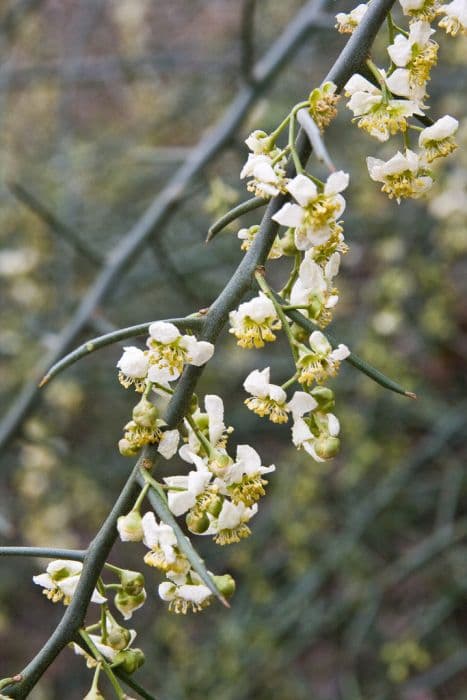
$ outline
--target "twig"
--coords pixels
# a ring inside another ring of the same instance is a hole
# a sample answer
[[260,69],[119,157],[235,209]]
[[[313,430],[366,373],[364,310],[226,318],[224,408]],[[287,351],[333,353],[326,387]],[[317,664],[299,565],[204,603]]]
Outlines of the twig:
[[[78,585],[72,600],[57,628],[33,660],[23,671],[23,680],[6,691],[12,698],[25,698],[62,649],[75,636],[82,624],[94,587],[115,539],[117,518],[126,512],[136,498],[138,490],[137,479],[141,468],[149,473],[155,464],[157,452],[154,446],[147,446],[143,451],[105,523],[89,547]],[[208,312],[201,337],[211,342],[216,339],[226,322],[230,310],[236,306],[250,285],[255,269],[264,263],[276,236],[277,224],[271,219],[285,200],[284,195],[271,200],[264,215],[258,235],[231,278]],[[163,203],[159,197],[116,252],[114,262],[106,269],[81,307],[73,322],[75,327],[78,320],[82,323],[96,304],[112,285],[116,268],[121,271],[121,257],[124,252],[129,259],[133,259],[162,213],[176,201],[179,187],[192,176],[195,162],[184,165],[172,182],[175,192],[171,195],[165,191]],[[361,23],[349,40],[326,78],[335,82],[340,88],[361,65],[394,0],[373,0]],[[258,68],[259,75],[267,75],[269,80],[293,49],[294,44],[307,33],[315,13],[321,10],[322,4],[313,0],[302,9],[276,44],[274,54],[270,53]],[[174,427],[183,420],[197,382],[203,369],[190,365],[184,370],[167,410],[166,419],[169,428]],[[311,149],[302,131],[297,140],[297,150],[303,163],[308,157]],[[203,146],[203,153],[198,155],[195,171],[213,155],[213,143]],[[214,139],[217,150],[230,132],[224,120],[221,133]],[[241,114],[253,98],[249,88],[243,90]],[[238,104],[233,115],[229,115],[230,122],[238,123]],[[289,163],[289,172],[294,172]],[[295,41],[290,43],[292,35]]]
[[[347,362],[368,376],[380,385],[394,392],[416,400],[416,395],[412,392],[407,391],[399,384],[388,377],[354,353],[352,351],[346,359]],[[290,318],[298,325],[308,332],[311,333],[316,330],[316,326],[298,310],[287,308],[287,303],[279,294],[273,293],[279,303],[285,306],[284,311],[286,315]],[[326,336],[335,344],[337,343],[336,339],[326,329]]]
[[57,548],[39,547],[6,546],[4,547],[0,547],[0,557],[5,556],[35,557],[55,559],[61,559],[77,561],[83,561],[87,553],[87,550],[78,550]]
[[[99,349],[126,339],[146,334],[152,322],[146,322],[144,323],[113,331],[101,336],[92,339],[84,343],[63,358],[50,368],[42,379],[39,385],[41,388],[45,385],[54,377],[62,371],[87,355]],[[203,323],[203,315],[194,315],[181,318],[165,319],[166,322],[171,323],[182,329],[186,329],[199,330]]]
[[206,243],[208,243],[221,231],[233,221],[239,218],[245,214],[267,204],[267,200],[260,197],[254,197],[238,205],[230,210],[213,224],[209,229],[206,239]]

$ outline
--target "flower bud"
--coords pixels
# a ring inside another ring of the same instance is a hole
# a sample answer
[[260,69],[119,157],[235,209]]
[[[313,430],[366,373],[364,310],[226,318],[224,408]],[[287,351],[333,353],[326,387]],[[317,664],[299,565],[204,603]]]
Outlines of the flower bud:
[[310,393],[317,402],[318,404],[319,410],[326,413],[332,410],[335,404],[334,396],[334,392],[330,388],[323,386],[316,386]]
[[126,438],[119,439],[118,447],[120,452],[122,456],[127,456],[129,457],[134,456],[138,453],[139,449],[134,447],[132,443]]
[[136,596],[140,594],[144,589],[144,576],[139,572],[128,570],[123,570],[120,575],[120,582],[122,586],[123,591],[130,596]]
[[236,587],[235,580],[228,574],[224,574],[226,575],[212,576],[216,586],[222,595],[229,599],[234,593]]
[[195,534],[201,534],[205,532],[208,528],[210,523],[208,516],[205,512],[199,513],[189,511],[186,517],[186,523],[189,530]]
[[132,414],[133,420],[142,427],[151,428],[155,427],[158,416],[158,411],[155,405],[150,402],[144,395],[139,402],[134,408]]
[[218,517],[222,508],[223,503],[223,499],[221,496],[217,496],[217,497],[212,499],[207,509],[208,513],[215,517]]
[[126,648],[130,642],[131,634],[129,630],[119,625],[113,619],[107,629],[107,642],[109,646],[116,650],[121,650]]
[[130,619],[134,611],[140,608],[144,603],[146,599],[146,593],[144,589],[138,594],[133,596],[129,595],[122,589],[117,592],[114,599],[114,603],[116,607],[126,620]]
[[314,444],[314,448],[316,453],[321,459],[326,460],[330,459],[336,456],[339,451],[340,446],[340,442],[339,438],[330,436],[326,436],[318,439]]
[[137,542],[142,541],[143,537],[142,518],[138,510],[132,510],[126,515],[118,517],[117,528],[122,541],[128,541]]
[[294,323],[290,325],[292,335],[298,342],[306,344],[308,339],[309,333],[302,328],[298,324]]
[[135,648],[137,649],[127,649],[118,653],[114,660],[114,664],[119,666],[127,673],[131,674],[143,665],[145,661],[145,657],[142,650]]

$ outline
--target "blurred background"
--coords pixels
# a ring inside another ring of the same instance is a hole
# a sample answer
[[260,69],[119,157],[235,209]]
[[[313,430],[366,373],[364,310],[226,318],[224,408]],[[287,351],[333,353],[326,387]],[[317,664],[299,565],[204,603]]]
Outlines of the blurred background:
[[[235,426],[234,441],[255,445],[266,464],[277,463],[250,539],[228,548],[216,547],[202,537],[195,541],[210,570],[234,574],[238,587],[229,612],[215,605],[197,616],[171,616],[157,596],[158,572],[142,565],[143,545],[115,545],[111,560],[130,568],[144,568],[149,600],[131,621],[148,661],[136,677],[163,700],[270,700],[459,700],[467,698],[467,518],[465,358],[467,352],[466,255],[467,122],[465,118],[465,41],[439,33],[440,61],[430,84],[431,117],[451,114],[462,122],[458,140],[465,147],[436,169],[438,181],[428,201],[393,203],[367,178],[365,156],[389,157],[403,143],[396,137],[382,146],[356,129],[343,100],[336,120],[326,134],[326,143],[338,167],[351,173],[344,227],[350,248],[338,277],[341,299],[331,330],[335,337],[419,396],[417,402],[388,392],[348,365],[332,383],[343,431],[340,457],[321,465],[291,447],[288,429],[257,418],[243,406],[242,381],[252,368],[270,366],[278,384],[291,373],[287,349],[280,341],[260,351],[241,351],[225,332],[198,390],[224,396],[227,423]],[[26,384],[34,385],[38,365],[60,345],[60,335],[111,253],[189,155],[207,129],[217,124],[244,84],[241,67],[249,64],[248,17],[255,8],[253,51],[258,58],[271,47],[304,3],[297,0],[171,0],[3,0],[0,6],[0,175],[1,413],[6,417]],[[115,366],[122,348],[113,345],[86,358],[62,374],[33,401],[2,450],[0,478],[0,543],[86,547],[114,500],[132,464],[115,448],[135,398],[118,384]],[[238,174],[248,152],[242,141],[254,127],[270,131],[325,75],[346,40],[333,29],[333,14],[353,6],[334,2],[325,21],[309,33],[274,81],[252,99],[248,114],[221,151],[189,184],[176,207],[122,272],[70,346],[113,328],[188,313],[209,305],[241,259],[237,228],[256,223],[260,214],[246,217],[206,246],[204,240],[211,221],[248,196]],[[30,578],[45,566],[42,560],[10,559],[0,562],[0,678],[19,671],[47,639],[63,612],[44,598]],[[35,700],[84,697],[92,679],[81,660],[66,649],[30,696]],[[35,201],[56,217],[50,226],[31,207]],[[282,282],[286,267],[271,262],[269,278]],[[376,63],[383,64],[385,31],[373,50]],[[175,459],[162,475],[181,471]]]

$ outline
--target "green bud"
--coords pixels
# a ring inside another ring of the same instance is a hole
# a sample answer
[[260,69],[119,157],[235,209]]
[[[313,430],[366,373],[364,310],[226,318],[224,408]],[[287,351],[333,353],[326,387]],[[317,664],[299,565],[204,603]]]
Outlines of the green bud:
[[207,509],[208,513],[209,513],[215,517],[218,517],[222,508],[223,502],[224,499],[220,496],[215,497],[217,498],[212,499]]
[[208,516],[205,512],[201,513],[197,513],[190,511],[186,517],[186,523],[189,530],[195,534],[201,534],[205,532],[208,528],[210,523]]
[[119,440],[118,446],[119,450],[122,456],[126,456],[130,457],[134,456],[139,452],[139,448],[135,448],[133,444],[126,438]]
[[330,459],[336,456],[339,451],[340,446],[340,442],[339,438],[330,436],[325,436],[327,437],[320,438],[314,443],[314,447],[316,454],[320,457],[325,460]]
[[319,407],[320,411],[327,413],[333,409],[335,405],[334,393],[330,388],[323,386],[316,386],[310,393],[317,402]]
[[156,427],[158,415],[158,411],[155,405],[150,402],[147,398],[143,396],[138,404],[134,408],[132,414],[133,420],[139,425],[143,427],[150,428]]
[[116,607],[125,619],[129,619],[134,611],[142,606],[147,598],[144,589],[138,595],[129,595],[122,589],[116,592],[114,599],[114,603]]
[[132,510],[128,514],[118,517],[117,526],[122,541],[130,541],[137,542],[142,541],[143,537],[142,518],[138,510]]
[[143,591],[145,582],[143,574],[142,573],[129,570],[123,570],[120,575],[120,581],[122,588],[124,592],[131,596],[137,596]]
[[292,322],[291,326],[291,332],[294,339],[301,343],[307,344],[310,333],[306,331],[297,324]]
[[107,642],[109,646],[116,650],[120,650],[125,649],[128,645],[131,639],[131,635],[129,630],[119,625],[113,619],[109,628],[108,626]]
[[143,665],[145,661],[145,657],[143,651],[137,648],[135,649],[129,649],[121,651],[117,654],[114,660],[114,664],[119,666],[127,673],[131,674]]
[[234,594],[236,587],[235,580],[228,574],[224,574],[226,575],[214,576],[213,577],[216,586],[221,593],[224,597],[229,598]]

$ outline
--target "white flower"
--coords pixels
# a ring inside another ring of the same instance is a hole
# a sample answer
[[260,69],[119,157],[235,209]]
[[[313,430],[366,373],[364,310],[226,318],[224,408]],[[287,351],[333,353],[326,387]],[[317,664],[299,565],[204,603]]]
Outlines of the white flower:
[[143,537],[142,521],[141,516],[138,510],[132,510],[127,514],[119,517],[117,521],[117,529],[122,542],[131,541],[137,542],[142,541]]
[[281,225],[295,229],[295,244],[298,250],[306,250],[314,246],[324,244],[338,226],[337,219],[343,212],[345,208],[345,201],[340,193],[348,187],[349,176],[341,170],[329,176],[322,192],[318,191],[316,184],[303,174],[299,174],[287,183],[287,189],[298,203],[286,203],[272,218]]
[[205,468],[201,470],[191,471],[186,475],[168,477],[164,478],[164,482],[170,487],[167,493],[168,502],[170,510],[175,516],[179,516],[185,513],[193,507],[196,503],[197,497],[205,491],[211,479],[212,474]]
[[[39,575],[33,576],[33,581],[45,589],[43,592],[53,603],[63,600],[65,605],[69,604],[74,594],[79,581],[83,566],[81,562],[65,560],[55,560],[48,564],[45,573]],[[91,598],[91,602],[101,604],[107,600],[95,589]]]
[[431,126],[424,129],[419,136],[419,146],[424,149],[427,161],[431,162],[437,158],[446,156],[453,152],[457,147],[454,141],[453,136],[457,131],[459,124],[457,120],[449,115],[446,115],[439,119]]
[[149,358],[150,366],[148,376],[150,381],[164,385],[178,378],[185,364],[200,366],[204,364],[212,357],[214,350],[213,344],[205,341],[198,341],[194,335],[182,335],[174,324],[162,321],[158,321],[151,324],[149,328],[149,337],[147,343],[149,350]]
[[[121,649],[114,648],[108,644],[104,643],[100,635],[89,634],[89,636],[94,645],[106,660],[113,662],[120,651],[128,649],[131,647],[137,635],[136,630],[128,630],[129,634],[128,644]],[[88,661],[87,665],[91,667],[95,666],[97,663],[94,658],[90,656],[90,654],[77,644],[73,644],[73,649],[76,654],[86,657]],[[107,631],[110,632],[108,621],[106,620]]]
[[138,391],[144,391],[144,380],[147,376],[149,364],[149,359],[143,351],[136,347],[132,346],[124,348],[124,352],[121,357],[116,366],[120,369],[119,376],[119,381],[125,388],[129,388],[133,383]]
[[265,342],[272,342],[277,338],[272,331],[280,329],[281,324],[276,311],[274,305],[270,299],[260,292],[258,296],[247,302],[240,304],[239,308],[230,312],[229,319],[231,327],[229,332],[234,334],[240,347],[247,348],[259,348],[264,346]]
[[367,165],[370,176],[374,181],[383,182],[382,191],[387,193],[390,199],[395,197],[398,202],[404,197],[418,198],[432,186],[433,182],[425,165],[418,155],[407,148],[405,154],[398,152],[387,162],[371,157],[367,157]]
[[352,33],[359,25],[365,14],[368,9],[368,5],[362,3],[357,6],[349,13],[340,13],[336,14],[336,20],[337,22],[336,27],[340,33]]
[[271,421],[275,423],[282,423],[287,422],[287,412],[285,405],[287,398],[285,391],[279,386],[269,382],[270,376],[270,368],[268,367],[261,371],[255,369],[249,374],[245,380],[243,385],[246,391],[251,394],[253,398],[246,399],[245,402],[249,409],[261,417],[268,416]]
[[235,504],[225,498],[222,508],[217,519],[212,519],[211,525],[206,534],[215,534],[214,541],[221,545],[229,544],[238,542],[243,538],[247,537],[252,533],[246,523],[257,513],[257,503],[248,508],[241,500]]
[[325,327],[332,319],[331,309],[337,304],[339,298],[337,291],[333,286],[333,278],[338,274],[340,262],[340,255],[336,252],[331,255],[324,268],[316,263],[312,256],[314,251],[307,251],[300,267],[299,277],[292,287],[290,298],[290,304],[298,306],[307,306],[301,312],[318,323],[319,327]]
[[225,495],[229,495],[235,505],[241,501],[247,506],[250,506],[261,497],[265,495],[264,487],[268,482],[262,478],[264,474],[275,471],[275,465],[271,465],[267,468],[261,464],[261,459],[257,452],[249,445],[239,445],[237,448],[236,459],[221,479],[216,479],[216,484]]
[[248,159],[241,171],[240,178],[252,178],[247,187],[248,190],[254,192],[256,196],[262,197],[266,199],[277,195],[284,189],[284,172],[280,164],[273,165],[273,161],[269,155],[261,154],[249,154]]
[[288,408],[291,412],[295,422],[305,414],[315,409],[318,405],[317,401],[308,393],[301,391],[296,391],[288,404]]
[[440,6],[438,13],[445,15],[438,25],[442,28],[449,34],[453,36],[460,32],[464,35],[467,31],[467,4],[466,0],[454,0],[450,4]]
[[[212,593],[208,587],[202,583],[199,577],[194,571],[189,571],[189,577],[185,575],[177,578],[177,581],[165,581],[159,585],[158,592],[161,599],[170,603],[169,608],[172,612],[185,614],[189,610],[198,612],[208,605],[212,597]],[[190,583],[186,582],[190,579]]]
[[268,154],[271,149],[270,137],[267,133],[261,130],[254,130],[248,137],[245,141],[245,143],[248,147],[255,155]]
[[395,71],[386,81],[389,88],[392,92],[417,100],[422,100],[424,96],[426,83],[429,79],[431,67],[436,64],[437,58],[438,44],[430,39],[431,35],[435,33],[428,22],[421,20],[411,23],[408,38],[399,33],[395,38],[394,43],[387,49],[393,63],[401,69],[408,69],[408,76],[401,70]]
[[296,420],[293,427],[292,436],[293,441],[296,447],[302,448],[318,462],[323,462],[334,456],[339,446],[338,436],[340,431],[340,426],[339,421],[334,414],[328,413],[319,415],[318,425],[321,433],[317,436],[311,430],[307,422],[301,417]]
[[315,381],[319,383],[329,377],[335,376],[337,374],[341,361],[347,358],[350,354],[348,347],[343,344],[339,344],[337,348],[333,349],[326,337],[319,331],[314,331],[309,338],[309,349],[301,345],[297,367],[301,371],[298,380],[301,384],[310,385]]
[[438,12],[440,4],[438,0],[399,0],[404,14],[411,17],[416,20],[423,20],[430,22],[433,20]]
[[189,564],[185,558],[179,554],[177,547],[177,538],[172,528],[164,523],[157,524],[154,513],[147,512],[142,519],[143,534],[144,532],[143,542],[150,550],[144,557],[145,563],[165,571],[172,570],[179,573],[184,573]]
[[[384,99],[382,91],[359,74],[354,74],[345,86],[345,94],[350,97],[347,106],[358,120],[358,126],[383,143],[388,140],[390,135],[401,131],[405,131],[407,127],[407,118],[414,115],[424,115],[417,100]],[[398,69],[387,79],[383,70],[380,77],[385,78],[388,87],[393,93],[405,96],[408,91],[409,72],[405,81],[405,74],[401,74]],[[421,98],[425,95],[423,88]]]

